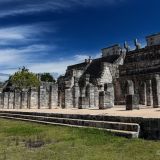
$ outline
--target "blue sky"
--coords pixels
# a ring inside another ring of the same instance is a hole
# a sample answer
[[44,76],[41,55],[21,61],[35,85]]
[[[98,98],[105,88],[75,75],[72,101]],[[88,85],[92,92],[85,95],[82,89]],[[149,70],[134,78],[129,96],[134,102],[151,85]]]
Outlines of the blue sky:
[[160,19],[159,21],[160,14],[159,10],[160,2],[159,0],[86,0],[0,0],[0,72],[1,78],[6,76],[4,74],[12,74],[20,67],[25,66],[35,73],[48,72],[58,75],[64,73],[66,68],[68,65],[81,62],[89,56],[96,57],[100,57],[101,48],[118,43],[122,45],[125,40],[133,47],[133,41],[136,37],[144,46],[145,42],[145,36],[154,33],[160,32]]

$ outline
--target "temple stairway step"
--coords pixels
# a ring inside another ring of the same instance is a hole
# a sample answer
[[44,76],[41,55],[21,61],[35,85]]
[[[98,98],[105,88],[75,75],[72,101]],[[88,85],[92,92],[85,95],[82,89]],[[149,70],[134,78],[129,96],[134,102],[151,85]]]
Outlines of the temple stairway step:
[[[90,120],[103,121],[120,122],[125,122],[129,123],[131,122],[132,124],[132,120],[126,117],[114,116],[102,115],[98,115],[82,114],[77,114],[61,113],[50,113],[30,111],[17,111],[13,109],[13,110],[8,111],[6,110],[0,110],[0,113],[6,113],[26,115],[31,115],[50,117],[66,118],[73,119],[77,119]],[[138,123],[136,122],[135,122],[133,123]]]
[[35,115],[16,114],[15,112],[6,113],[2,112],[0,112],[0,117],[3,118],[19,120],[34,122],[46,124],[50,124],[57,125],[73,127],[93,128],[95,128],[107,131],[119,136],[123,136],[129,138],[138,138],[139,134],[140,128],[139,124],[135,123],[126,123],[120,122],[102,121],[91,120],[77,119],[70,118],[52,117],[48,117],[48,116],[44,114],[43,116]]

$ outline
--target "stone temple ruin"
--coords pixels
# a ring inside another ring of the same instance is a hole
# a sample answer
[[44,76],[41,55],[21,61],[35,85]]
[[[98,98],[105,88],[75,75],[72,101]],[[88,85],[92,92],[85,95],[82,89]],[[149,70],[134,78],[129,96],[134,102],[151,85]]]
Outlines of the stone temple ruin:
[[132,109],[137,108],[139,104],[147,106],[152,106],[155,108],[160,107],[160,34],[157,34],[146,37],[147,42],[147,46],[141,48],[141,43],[140,45],[136,39],[135,42],[135,49],[131,50],[126,41],[123,49],[120,45],[116,45],[106,48],[102,49],[102,57],[97,59],[87,59],[82,63],[74,65],[68,67],[64,76],[58,77],[57,84],[45,83],[42,82],[42,86],[38,89],[33,89],[20,93],[14,90],[7,90],[5,86],[0,96],[0,108],[11,109],[27,108],[31,109],[33,108],[42,109],[40,108],[50,109],[55,107],[64,108],[80,108],[78,109],[95,108],[104,109],[114,107],[114,105],[126,105],[128,109]]
[[146,37],[147,42],[147,46],[141,49],[141,45],[135,39],[135,50],[131,50],[127,43],[124,44],[124,49],[117,45],[110,47],[102,49],[102,57],[97,59],[93,59],[89,58],[83,63],[78,64],[70,66],[67,69],[66,74],[58,79],[58,105],[64,108],[68,108],[72,107],[77,108],[83,108],[98,107],[102,109],[113,107],[117,105],[127,104],[128,110],[138,106],[139,104],[156,107],[160,107],[160,34],[157,34]]

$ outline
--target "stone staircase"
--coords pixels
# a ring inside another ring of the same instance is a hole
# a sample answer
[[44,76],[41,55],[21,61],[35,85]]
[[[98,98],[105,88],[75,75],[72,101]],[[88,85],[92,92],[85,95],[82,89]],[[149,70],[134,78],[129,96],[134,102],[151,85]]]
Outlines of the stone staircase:
[[95,116],[85,115],[75,115],[65,114],[47,113],[27,112],[6,111],[0,111],[0,116],[1,118],[12,119],[18,120],[27,121],[45,124],[49,124],[56,125],[74,127],[93,128],[98,128],[96,129],[104,130],[118,136],[121,136],[129,138],[138,138],[139,136],[140,128],[139,124],[135,123],[129,123],[119,122],[115,119],[113,122],[113,117],[111,120],[108,116],[108,119],[107,116],[103,116],[100,118]]

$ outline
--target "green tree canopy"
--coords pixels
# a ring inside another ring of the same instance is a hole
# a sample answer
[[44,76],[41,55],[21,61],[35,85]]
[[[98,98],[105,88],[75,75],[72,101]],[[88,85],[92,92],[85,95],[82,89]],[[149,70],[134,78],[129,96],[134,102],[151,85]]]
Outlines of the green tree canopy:
[[40,86],[40,82],[37,77],[36,74],[35,74],[31,72],[27,69],[24,67],[18,71],[13,75],[11,76],[10,80],[12,84],[15,88],[20,90],[25,89],[29,89],[31,87],[36,87]]
[[55,84],[56,81],[53,76],[49,73],[44,73],[42,74],[41,75],[41,81],[46,82],[54,82]]

